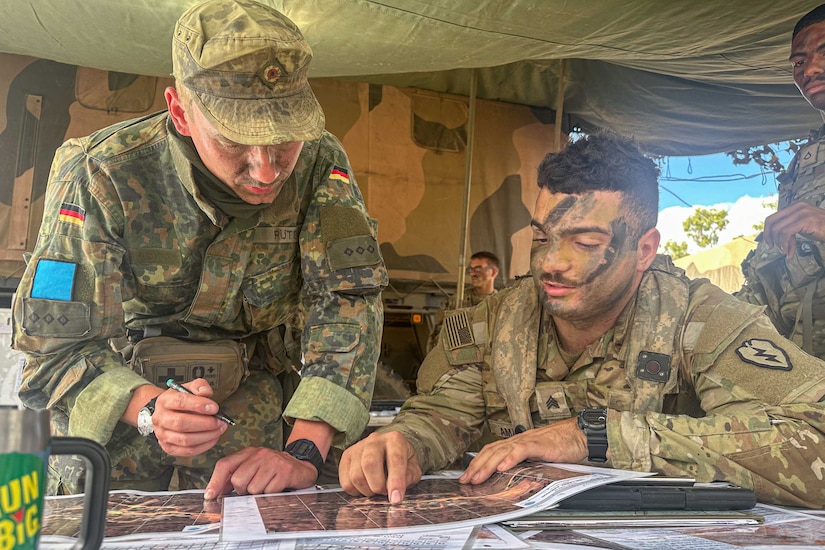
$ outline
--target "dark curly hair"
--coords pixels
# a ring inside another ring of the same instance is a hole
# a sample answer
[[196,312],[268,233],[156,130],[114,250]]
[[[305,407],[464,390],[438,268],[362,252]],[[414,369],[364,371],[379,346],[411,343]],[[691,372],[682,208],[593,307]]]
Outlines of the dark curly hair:
[[825,4],[822,4],[809,12],[801,18],[799,20],[794,27],[792,35],[792,39],[805,28],[811,25],[819,22],[825,20]]
[[623,203],[635,240],[648,230],[656,226],[658,215],[658,183],[659,169],[653,160],[645,156],[634,139],[611,132],[599,132],[569,143],[560,152],[547,154],[538,168],[538,186],[554,193],[572,194],[576,195],[593,191],[615,191],[623,194]]

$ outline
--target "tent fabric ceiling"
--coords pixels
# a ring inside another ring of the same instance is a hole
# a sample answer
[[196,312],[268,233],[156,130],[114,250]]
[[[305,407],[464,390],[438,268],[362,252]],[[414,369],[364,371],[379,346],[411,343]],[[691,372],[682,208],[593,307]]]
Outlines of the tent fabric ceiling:
[[[804,136],[822,122],[817,112],[806,103],[793,84],[788,57],[791,31],[795,22],[819,2],[791,0],[780,2],[761,0],[601,0],[597,2],[571,2],[564,0],[263,0],[286,14],[302,28],[315,53],[310,75],[421,88],[464,95],[468,94],[471,68],[478,71],[478,97],[555,109],[561,60],[565,60],[564,112],[570,122],[588,129],[603,127],[634,135],[654,153],[676,155],[703,154]],[[0,51],[118,72],[162,76],[169,75],[171,31],[177,16],[198,0],[6,0],[4,15],[0,20]]]

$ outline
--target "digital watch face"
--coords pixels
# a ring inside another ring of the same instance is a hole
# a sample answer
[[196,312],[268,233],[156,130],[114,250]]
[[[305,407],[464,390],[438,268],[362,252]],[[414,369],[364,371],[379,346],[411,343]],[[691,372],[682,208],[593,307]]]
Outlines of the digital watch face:
[[606,422],[606,417],[602,410],[586,410],[582,416],[584,423],[589,426],[603,426]]

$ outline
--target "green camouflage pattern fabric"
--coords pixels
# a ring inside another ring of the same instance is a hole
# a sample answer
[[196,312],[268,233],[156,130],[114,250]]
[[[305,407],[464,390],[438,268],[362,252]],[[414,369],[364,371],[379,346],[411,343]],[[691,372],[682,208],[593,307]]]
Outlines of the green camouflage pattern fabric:
[[324,114],[307,81],[307,73],[312,56],[312,50],[295,24],[285,16],[269,6],[249,0],[211,0],[194,5],[176,22],[172,43],[173,76],[190,90],[201,111],[223,135],[239,143],[254,145],[316,140],[324,129]]
[[[326,421],[339,431],[333,445],[344,446],[357,440],[367,423],[383,321],[380,293],[388,279],[375,238],[376,223],[369,218],[346,156],[337,140],[328,133],[304,146],[294,172],[273,204],[247,219],[229,218],[203,198],[193,180],[193,169],[182,149],[191,145],[168,134],[173,131],[166,112],[114,125],[85,138],[68,140],[57,152],[51,173],[39,237],[13,304],[14,325],[13,346],[27,355],[19,396],[28,407],[57,410],[68,417],[68,434],[110,443],[133,389],[147,382],[131,370],[111,343],[122,340],[125,330],[152,326],[164,335],[198,342],[224,338],[242,339],[256,347],[250,368],[266,368],[274,374],[289,366],[267,360],[285,325],[303,325],[301,343],[302,381],[284,411],[284,417]],[[76,265],[71,301],[31,298],[32,286],[40,262],[47,259]],[[81,224],[61,218],[60,210],[70,204],[85,213]],[[350,254],[345,267],[334,267],[328,249]],[[261,411],[261,422],[269,422],[268,411]],[[326,209],[335,209],[335,216],[325,216]]]
[[[481,295],[474,287],[470,287],[465,290],[461,304],[458,304],[457,293],[450,296],[448,300],[444,302],[434,315],[433,328],[430,334],[427,350],[429,352],[436,344],[447,312],[462,308],[468,308],[477,305],[482,301],[492,295]],[[497,291],[494,289],[493,294]]]
[[[282,450],[284,438],[281,417],[283,402],[283,392],[279,379],[264,371],[254,371],[235,393],[221,403],[221,409],[236,421],[236,425],[227,430],[216,445],[206,452],[195,457],[174,457],[164,452],[156,441],[143,437],[131,426],[119,422],[106,447],[112,462],[110,488],[155,491],[167,490],[173,474],[177,473],[176,482],[179,489],[204,489],[209,480],[216,461],[222,457],[252,445]],[[85,480],[85,463],[80,457],[68,455],[50,456],[49,494],[83,493]],[[60,410],[52,412],[52,430],[54,434],[69,435],[69,418]]]
[[449,316],[438,345],[425,359],[418,377],[418,394],[407,401],[394,422],[378,431],[399,430],[412,442],[424,472],[440,469],[456,460],[487,428],[495,440],[512,435],[518,423],[529,428],[572,417],[587,406],[608,408],[609,467],[691,477],[699,481],[726,480],[755,490],[760,501],[819,508],[825,505],[825,364],[780,336],[758,307],[744,304],[703,279],[691,281],[665,257],[660,255],[644,276],[634,300],[629,303],[611,330],[576,357],[567,357],[554,341],[552,319],[542,315],[535,282],[527,277],[471,309],[459,310]]
[[[809,353],[825,360],[825,269],[822,262],[825,257],[825,244],[797,236],[797,249],[793,258],[788,259],[776,247],[768,248],[759,235],[757,246],[743,262],[742,267],[745,283],[735,296],[746,302],[768,306],[766,312],[778,331]],[[824,125],[794,157],[786,173],[779,176],[778,210],[783,209],[795,202],[802,201],[821,208],[825,206],[825,127]]]

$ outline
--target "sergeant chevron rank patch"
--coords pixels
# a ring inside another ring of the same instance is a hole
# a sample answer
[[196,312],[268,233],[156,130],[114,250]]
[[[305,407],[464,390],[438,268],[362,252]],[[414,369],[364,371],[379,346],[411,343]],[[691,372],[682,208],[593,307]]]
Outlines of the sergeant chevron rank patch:
[[779,348],[772,342],[767,340],[754,338],[743,342],[735,351],[743,361],[759,367],[777,370],[783,370],[788,371],[792,370],[792,365],[788,356],[783,349]]

